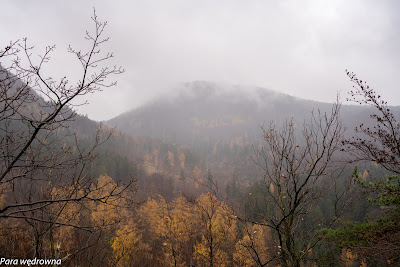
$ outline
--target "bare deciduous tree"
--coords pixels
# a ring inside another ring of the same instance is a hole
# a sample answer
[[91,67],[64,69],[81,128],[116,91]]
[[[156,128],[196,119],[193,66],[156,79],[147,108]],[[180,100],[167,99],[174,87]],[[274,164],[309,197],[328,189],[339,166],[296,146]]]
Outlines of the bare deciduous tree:
[[372,107],[374,112],[370,115],[372,122],[361,122],[355,129],[355,136],[343,141],[345,151],[352,155],[351,162],[356,163],[362,161],[375,164],[390,172],[389,173],[381,172],[379,177],[372,177],[373,181],[367,182],[359,177],[355,168],[355,179],[366,193],[372,193],[369,201],[380,208],[384,215],[367,217],[364,223],[356,223],[350,222],[333,231],[327,231],[326,237],[339,247],[348,249],[364,261],[391,265],[395,265],[400,263],[400,188],[400,124],[394,112],[374,89],[370,88],[366,82],[357,78],[353,72],[347,72],[350,81],[354,83],[353,89],[350,93],[349,101]]
[[352,97],[346,100],[370,106],[379,112],[371,114],[371,117],[377,124],[369,127],[362,122],[355,129],[357,135],[349,140],[345,140],[346,149],[354,158],[353,162],[362,161],[373,162],[377,163],[386,169],[400,175],[400,124],[396,119],[394,115],[389,108],[386,101],[382,100],[380,95],[377,95],[375,91],[367,85],[366,81],[359,80],[354,73],[346,72],[350,79],[354,84],[353,89],[350,93]]
[[[261,169],[264,177],[261,182],[263,195],[259,200],[262,204],[255,208],[254,212],[258,212],[259,220],[255,223],[269,227],[278,241],[276,245],[278,253],[267,261],[259,264],[263,266],[274,260],[285,266],[299,266],[311,253],[313,248],[320,240],[315,233],[316,229],[329,226],[339,217],[345,206],[350,194],[335,182],[344,166],[335,163],[334,157],[341,147],[341,142],[344,130],[340,121],[340,106],[338,102],[332,106],[331,114],[312,113],[311,121],[303,125],[300,134],[293,120],[286,122],[279,131],[272,122],[268,128],[262,127],[266,146],[256,152],[256,162]],[[334,193],[334,213],[331,220],[327,218],[316,218],[308,228],[302,227],[315,207],[316,202],[322,199],[329,189]]]
[[[92,19],[95,27],[93,32],[86,31],[85,39],[91,44],[88,51],[77,50],[69,47],[68,52],[72,54],[82,66],[81,78],[73,84],[65,77],[58,80],[46,75],[43,70],[52,53],[55,49],[55,45],[46,47],[43,55],[36,57],[33,53],[33,47],[29,46],[27,39],[11,43],[0,51],[0,106],[0,222],[12,228],[11,221],[22,221],[31,227],[34,238],[34,256],[39,257],[41,252],[41,241],[44,235],[52,239],[52,231],[55,227],[66,226],[94,232],[97,228],[90,224],[86,225],[76,220],[66,220],[63,214],[70,204],[79,205],[82,210],[88,209],[93,202],[116,205],[115,198],[124,196],[124,192],[131,187],[132,182],[122,186],[118,184],[99,185],[94,177],[90,177],[90,167],[96,156],[96,148],[110,137],[113,132],[100,124],[91,144],[82,146],[79,137],[67,128],[76,115],[73,109],[82,96],[99,91],[106,87],[113,87],[117,82],[108,82],[108,78],[125,72],[121,67],[106,66],[114,54],[101,52],[101,46],[109,39],[103,37],[107,23],[99,21],[95,11]],[[106,194],[101,193],[105,187],[109,188]],[[52,256],[54,256],[54,247],[51,243]]]

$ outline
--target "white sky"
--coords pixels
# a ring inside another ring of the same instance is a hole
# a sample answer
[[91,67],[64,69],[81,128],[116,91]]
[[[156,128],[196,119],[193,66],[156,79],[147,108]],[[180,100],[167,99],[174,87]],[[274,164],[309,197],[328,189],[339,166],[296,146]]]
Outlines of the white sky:
[[0,45],[6,46],[10,41],[26,37],[39,51],[43,51],[45,45],[56,44],[57,50],[53,57],[53,62],[46,71],[53,76],[75,75],[80,72],[76,60],[65,51],[69,44],[77,48],[85,48],[84,31],[94,29],[90,19],[94,6],[99,19],[108,21],[107,35],[111,38],[104,50],[114,51],[115,57],[111,63],[121,65],[127,70],[124,74],[116,77],[119,86],[89,96],[89,105],[78,110],[96,120],[105,120],[138,106],[153,98],[166,93],[178,83],[196,80],[203,80],[264,87],[302,98],[331,102],[335,100],[337,91],[341,91],[344,99],[352,85],[345,74],[345,68],[353,71],[362,79],[367,80],[391,105],[400,105],[400,90],[398,82],[400,75],[400,1],[370,0],[337,1],[237,0],[168,0],[94,1],[72,0],[66,1],[44,0],[28,1],[2,0],[0,7]]

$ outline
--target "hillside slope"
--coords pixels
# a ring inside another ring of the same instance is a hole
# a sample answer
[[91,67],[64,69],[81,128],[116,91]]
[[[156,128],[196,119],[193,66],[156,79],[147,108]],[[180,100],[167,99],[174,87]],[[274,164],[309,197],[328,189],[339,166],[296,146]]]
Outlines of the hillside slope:
[[[185,145],[194,146],[199,143],[217,142],[222,140],[229,141],[238,137],[242,137],[244,142],[254,143],[261,135],[260,125],[268,125],[271,120],[278,126],[286,120],[293,118],[296,123],[300,124],[310,119],[312,111],[330,112],[331,104],[301,99],[262,88],[249,88],[238,86],[221,85],[209,82],[198,81],[184,84],[176,89],[180,92],[174,97],[168,96],[160,98],[148,104],[116,117],[106,122],[106,124],[119,130],[139,136],[146,136],[166,140]],[[344,105],[342,109],[343,124],[352,128],[355,123],[368,120],[368,108]]]

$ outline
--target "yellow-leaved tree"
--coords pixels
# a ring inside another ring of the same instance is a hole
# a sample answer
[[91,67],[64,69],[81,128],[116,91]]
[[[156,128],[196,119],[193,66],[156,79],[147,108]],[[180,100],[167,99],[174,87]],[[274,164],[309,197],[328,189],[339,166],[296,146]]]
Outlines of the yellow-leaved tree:
[[171,204],[167,204],[164,198],[157,195],[155,199],[150,199],[137,210],[137,214],[140,227],[143,231],[145,239],[150,241],[150,245],[152,249],[154,264],[158,264],[156,261],[162,262],[163,265],[167,264],[173,266],[185,266],[192,261],[193,253],[193,249],[198,231],[198,215],[193,204],[189,203],[185,197],[181,196],[173,200]]
[[143,241],[142,235],[136,225],[131,218],[127,223],[120,226],[111,242],[111,246],[113,250],[114,257],[110,264],[114,266],[144,266],[152,260],[151,250],[150,246]]
[[90,194],[90,197],[98,199],[99,200],[91,203],[91,213],[92,221],[95,227],[110,230],[115,230],[119,222],[126,218],[130,216],[128,209],[127,210],[128,205],[127,201],[128,197],[124,195],[124,188],[119,186],[114,182],[112,178],[106,175],[101,175],[97,180],[97,184],[94,185]]
[[165,254],[167,262],[172,266],[187,266],[188,263],[192,261],[193,253],[193,248],[194,246],[198,228],[198,215],[195,210],[193,204],[189,203],[183,195],[173,200],[173,201],[169,209],[168,214],[164,221],[165,232],[164,241],[166,250]]
[[235,248],[235,252],[233,256],[235,266],[251,267],[252,266],[265,266],[271,262],[271,257],[268,250],[270,246],[269,245],[268,241],[271,242],[270,232],[261,225],[254,225],[246,224],[244,227],[244,234],[243,238],[239,240],[236,244]]
[[153,261],[152,260],[151,265],[161,265],[165,262],[164,247],[166,245],[163,237],[167,234],[167,230],[165,226],[165,220],[168,214],[168,210],[166,202],[164,198],[160,195],[156,195],[153,199],[150,198],[136,210],[138,227],[142,231],[143,239],[146,240],[151,249]]
[[[50,212],[49,220],[54,221],[58,221],[64,224],[49,230],[48,246],[50,250],[50,256],[57,258],[60,256],[60,249],[68,255],[73,253],[77,246],[76,240],[71,237],[78,235],[78,229],[72,226],[88,225],[87,221],[90,220],[90,213],[88,209],[85,209],[85,206],[77,202],[60,202],[53,205],[50,208],[52,212]],[[66,186],[54,187],[51,192],[51,197],[54,199],[66,199],[72,197],[82,197],[85,193],[79,189],[79,185],[74,185],[72,186]]]
[[167,154],[167,160],[171,168],[172,167],[174,166],[174,153],[170,151],[168,151]]
[[154,149],[153,152],[154,164],[154,166],[157,170],[158,166],[158,163],[159,151],[156,149]]
[[200,216],[200,221],[199,219],[202,234],[201,241],[195,245],[195,254],[194,258],[199,266],[229,266],[231,262],[229,255],[233,255],[234,245],[236,242],[236,237],[237,227],[236,218],[233,214],[232,210],[224,203],[219,201],[216,196],[209,192],[201,195],[196,202],[196,208]]
[[182,170],[186,169],[185,168],[185,155],[182,151],[179,156],[180,164]]

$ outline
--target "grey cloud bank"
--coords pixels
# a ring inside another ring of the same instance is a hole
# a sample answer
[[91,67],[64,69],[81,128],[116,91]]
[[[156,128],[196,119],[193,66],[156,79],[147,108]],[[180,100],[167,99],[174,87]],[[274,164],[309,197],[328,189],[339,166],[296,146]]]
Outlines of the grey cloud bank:
[[91,28],[92,7],[96,8],[99,18],[109,22],[107,33],[111,38],[104,49],[115,52],[113,63],[124,66],[126,73],[118,77],[118,86],[90,96],[88,105],[82,107],[78,110],[93,119],[100,120],[108,119],[162,94],[167,94],[176,83],[203,80],[235,84],[251,85],[268,88],[299,97],[328,102],[334,101],[337,91],[341,90],[343,95],[352,87],[345,74],[345,68],[356,72],[360,78],[365,79],[393,105],[400,105],[400,91],[396,80],[400,75],[400,58],[398,50],[400,46],[400,2],[396,1],[234,1],[151,1],[41,1],[15,1],[7,0],[2,2],[0,27],[1,45],[26,36],[38,48],[51,44],[58,44],[50,74],[60,76],[66,74],[73,75],[79,72],[75,60],[65,52],[68,45],[79,47],[85,46],[83,38],[85,30]]

